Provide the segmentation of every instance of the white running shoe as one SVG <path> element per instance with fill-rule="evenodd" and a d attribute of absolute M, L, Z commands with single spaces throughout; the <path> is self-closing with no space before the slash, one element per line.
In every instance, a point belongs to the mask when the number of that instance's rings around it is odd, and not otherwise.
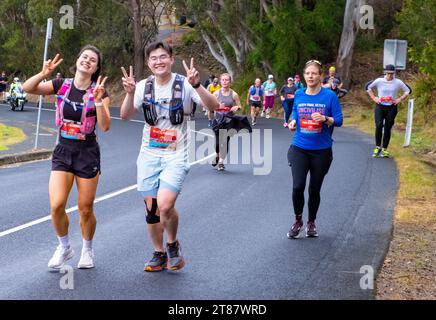
<path fill-rule="evenodd" d="M 270 117 L 270 115 L 268 113 L 266 116 L 266 119 L 269 119 Z"/>
<path fill-rule="evenodd" d="M 74 250 L 70 247 L 66 248 L 61 245 L 58 245 L 57 249 L 48 263 L 48 267 L 51 268 L 56 269 L 60 269 L 65 263 L 67 261 L 73 257 L 74 255 Z"/>
<path fill-rule="evenodd" d="M 94 254 L 93 249 L 86 248 L 88 249 L 82 249 L 80 261 L 79 260 L 78 267 L 80 269 L 87 269 L 94 268 Z"/>
<path fill-rule="evenodd" d="M 265 116 L 265 112 L 263 110 L 261 113 L 261 117 L 264 117 Z"/>

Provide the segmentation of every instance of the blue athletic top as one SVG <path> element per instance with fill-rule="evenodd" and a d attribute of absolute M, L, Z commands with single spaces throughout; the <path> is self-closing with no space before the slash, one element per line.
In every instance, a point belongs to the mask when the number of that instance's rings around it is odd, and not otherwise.
<path fill-rule="evenodd" d="M 320 92 L 315 95 L 310 95 L 306 94 L 305 90 L 300 89 L 295 93 L 295 97 L 292 114 L 292 120 L 296 120 L 297 125 L 296 132 L 293 138 L 293 145 L 303 149 L 312 150 L 317 150 L 329 148 L 332 146 L 333 139 L 331 137 L 330 131 L 325 123 L 312 120 L 311 113 L 318 112 L 323 115 L 334 118 L 334 126 L 341 127 L 343 122 L 343 116 L 340 104 L 336 94 L 332 91 L 322 87 Z"/>

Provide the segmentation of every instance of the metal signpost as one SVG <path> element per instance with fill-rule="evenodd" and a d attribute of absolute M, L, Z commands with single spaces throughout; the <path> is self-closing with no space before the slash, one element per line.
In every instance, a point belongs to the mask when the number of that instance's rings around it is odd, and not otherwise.
<path fill-rule="evenodd" d="M 49 40 L 51 40 L 52 36 L 53 20 L 52 18 L 48 18 L 47 22 L 47 26 L 45 44 L 44 54 L 43 61 L 43 66 L 47 58 L 48 46 Z M 39 100 L 38 114 L 37 121 L 36 133 L 35 144 L 34 148 L 37 149 L 38 145 L 39 132 L 40 120 L 41 110 L 43 101 L 43 97 L 44 96 L 40 95 Z M 45 79 L 44 82 L 46 81 Z"/>

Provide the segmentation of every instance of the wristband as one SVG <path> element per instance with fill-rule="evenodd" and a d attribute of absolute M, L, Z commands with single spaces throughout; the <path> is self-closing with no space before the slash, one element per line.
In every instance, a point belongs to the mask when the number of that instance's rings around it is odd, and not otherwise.
<path fill-rule="evenodd" d="M 202 82 L 198 82 L 198 83 L 191 86 L 195 89 L 196 89 L 200 87 L 201 83 Z"/>
<path fill-rule="evenodd" d="M 98 108 L 99 108 L 103 107 L 103 103 L 101 102 L 95 102 L 95 106 Z"/>

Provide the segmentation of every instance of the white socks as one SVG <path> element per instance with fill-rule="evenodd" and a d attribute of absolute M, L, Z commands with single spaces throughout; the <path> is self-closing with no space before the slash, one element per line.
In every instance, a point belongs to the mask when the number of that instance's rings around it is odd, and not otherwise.
<path fill-rule="evenodd" d="M 63 248 L 68 248 L 70 247 L 69 238 L 68 234 L 62 237 L 57 236 L 58 239 L 60 244 Z"/>
<path fill-rule="evenodd" d="M 62 237 L 57 236 L 59 243 L 62 247 L 66 249 L 70 247 L 69 237 L 68 234 Z M 91 240 L 87 240 L 83 239 L 83 249 L 92 249 L 92 245 L 93 241 Z"/>
<path fill-rule="evenodd" d="M 92 249 L 92 242 L 94 241 L 90 240 L 87 240 L 83 239 L 83 247 L 81 248 L 86 249 Z"/>

